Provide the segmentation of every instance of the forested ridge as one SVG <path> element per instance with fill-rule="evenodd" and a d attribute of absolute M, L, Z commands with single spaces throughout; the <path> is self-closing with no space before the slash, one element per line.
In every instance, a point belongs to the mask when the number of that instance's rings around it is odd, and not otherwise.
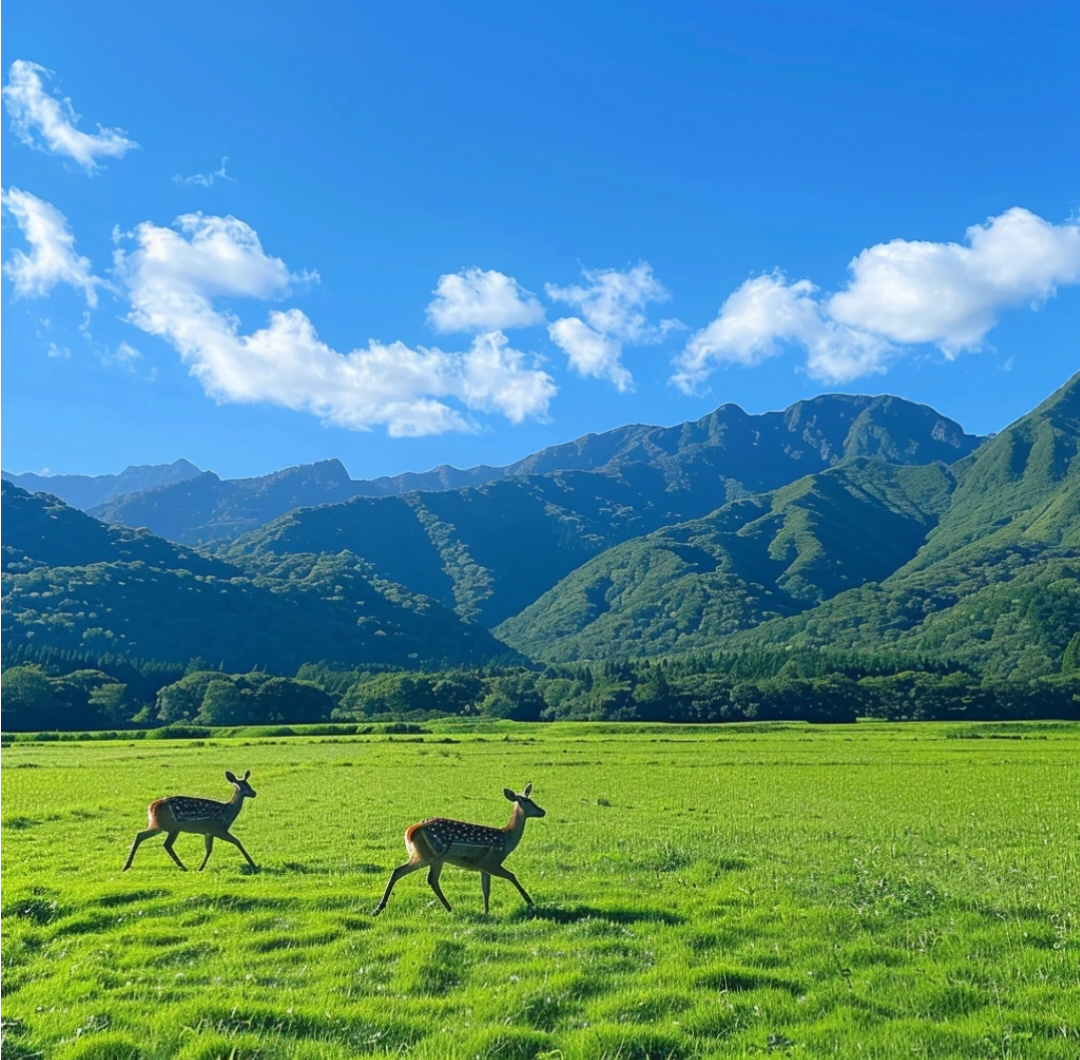
<path fill-rule="evenodd" d="M 697 422 L 673 428 L 627 427 L 536 454 L 480 485 L 364 497 L 300 508 L 231 540 L 197 547 L 94 518 L 46 495 L 3 483 L 4 729 L 322 722 L 453 715 L 531 719 L 692 720 L 1076 716 L 1080 647 L 1080 374 L 1029 414 L 983 444 L 931 409 L 897 399 L 829 395 L 757 418 L 728 405 Z M 198 486 L 198 476 L 133 496 L 148 498 Z"/>

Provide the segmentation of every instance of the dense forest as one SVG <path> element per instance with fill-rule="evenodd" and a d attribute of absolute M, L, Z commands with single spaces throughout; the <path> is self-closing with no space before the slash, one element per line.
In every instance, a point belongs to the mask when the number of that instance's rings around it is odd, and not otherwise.
<path fill-rule="evenodd" d="M 322 663 L 305 663 L 289 678 L 258 671 L 236 674 L 209 667 L 204 660 L 193 660 L 187 667 L 121 660 L 111 656 L 78 659 L 64 653 L 23 651 L 10 655 L 3 674 L 3 730 L 18 731 L 370 721 L 421 721 L 444 715 L 530 721 L 580 720 L 698 722 L 800 720 L 811 722 L 851 722 L 861 717 L 889 720 L 1057 719 L 1080 720 L 1080 632 L 1064 651 L 1059 673 L 1040 676 L 1019 673 L 991 679 L 939 660 L 890 654 L 757 651 L 722 654 L 703 652 L 655 660 L 448 669 L 444 670 L 347 669 Z"/>
<path fill-rule="evenodd" d="M 406 475 L 346 500 L 276 514 L 295 489 L 358 491 L 341 467 L 248 480 L 224 492 L 197 474 L 116 499 L 117 509 L 196 519 L 199 527 L 260 526 L 201 546 L 96 518 L 49 495 L 3 482 L 3 730 L 199 726 L 464 717 L 673 721 L 1080 717 L 1080 379 L 1078 374 L 1037 409 L 989 440 L 975 439 L 932 410 L 896 399 L 829 395 L 760 417 L 726 405 L 701 421 L 672 428 L 629 427 L 544 451 L 509 468 L 456 473 L 429 472 L 434 489 L 410 492 Z M 210 483 L 209 508 L 169 505 Z M 139 481 L 178 473 L 129 468 Z"/>

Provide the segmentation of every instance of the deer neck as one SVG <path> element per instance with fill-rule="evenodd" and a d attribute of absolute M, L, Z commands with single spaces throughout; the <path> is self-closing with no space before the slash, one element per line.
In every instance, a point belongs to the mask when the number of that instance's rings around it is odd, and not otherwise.
<path fill-rule="evenodd" d="M 239 788 L 235 788 L 232 797 L 226 805 L 222 814 L 226 827 L 232 824 L 243 807 L 244 798 Z"/>
<path fill-rule="evenodd" d="M 516 802 L 509 823 L 503 830 L 506 836 L 504 843 L 504 850 L 507 855 L 515 849 L 522 837 L 527 817 L 520 805 Z"/>

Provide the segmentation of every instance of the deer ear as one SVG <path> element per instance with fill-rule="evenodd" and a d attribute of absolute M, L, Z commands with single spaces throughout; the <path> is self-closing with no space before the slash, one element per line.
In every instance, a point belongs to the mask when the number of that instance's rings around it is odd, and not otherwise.
<path fill-rule="evenodd" d="M 245 772 L 243 779 L 245 782 L 249 779 L 251 774 L 251 770 L 250 769 Z"/>
<path fill-rule="evenodd" d="M 229 782 L 234 784 L 237 783 L 237 779 L 232 772 L 227 770 L 225 773 L 225 777 Z"/>
<path fill-rule="evenodd" d="M 525 787 L 522 794 L 526 797 L 530 797 L 532 789 L 532 784 L 530 781 Z"/>
<path fill-rule="evenodd" d="M 512 790 L 508 788 L 504 788 L 504 796 L 510 801 L 517 801 L 518 797 Z"/>

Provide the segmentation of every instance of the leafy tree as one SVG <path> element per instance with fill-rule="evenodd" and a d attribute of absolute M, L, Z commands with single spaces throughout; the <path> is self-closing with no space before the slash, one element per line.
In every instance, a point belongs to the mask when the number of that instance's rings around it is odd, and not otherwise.
<path fill-rule="evenodd" d="M 1067 674 L 1080 672 L 1080 631 L 1075 633 L 1067 646 L 1063 655 L 1062 666 L 1062 673 Z"/>
<path fill-rule="evenodd" d="M 55 682 L 38 666 L 10 667 L 3 672 L 0 693 L 2 697 L 3 729 L 14 731 L 28 731 L 66 728 L 70 724 L 69 709 L 70 703 L 60 692 Z"/>
<path fill-rule="evenodd" d="M 333 698 L 314 684 L 280 677 L 273 677 L 262 683 L 253 697 L 253 710 L 255 718 L 262 722 L 282 722 L 299 724 L 320 722 L 329 718 L 334 705 Z"/>
<path fill-rule="evenodd" d="M 212 680 L 206 685 L 201 704 L 194 720 L 201 724 L 220 726 L 247 724 L 259 720 L 252 708 L 253 695 L 249 689 L 241 690 L 234 681 L 226 677 L 219 677 Z"/>

